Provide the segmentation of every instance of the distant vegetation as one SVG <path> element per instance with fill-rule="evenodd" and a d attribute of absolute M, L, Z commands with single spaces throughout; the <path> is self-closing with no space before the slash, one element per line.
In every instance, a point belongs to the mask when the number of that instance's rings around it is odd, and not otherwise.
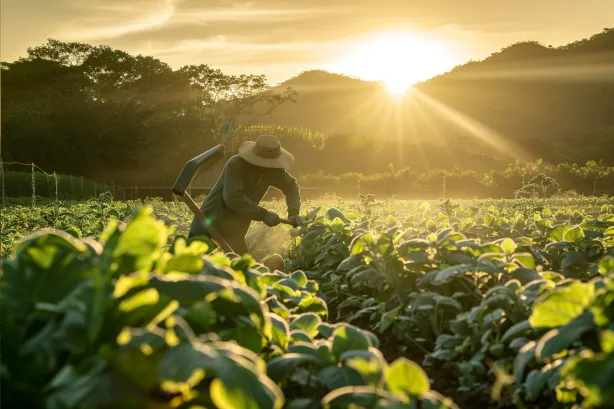
<path fill-rule="evenodd" d="M 136 56 L 109 47 L 54 41 L 29 49 L 27 58 L 2 65 L 2 156 L 5 161 L 33 162 L 44 169 L 124 185 L 143 184 L 170 185 L 186 160 L 221 142 L 221 123 L 238 119 L 232 139 L 234 148 L 244 139 L 253 139 L 260 131 L 274 133 L 296 157 L 294 172 L 300 175 L 333 175 L 333 179 L 347 173 L 390 174 L 389 180 L 409 177 L 402 189 L 413 189 L 422 180 L 449 173 L 483 175 L 503 171 L 518 159 L 522 165 L 540 158 L 550 164 L 602 161 L 603 166 L 614 166 L 614 30 L 607 29 L 591 38 L 555 48 L 532 42 L 514 44 L 479 62 L 471 62 L 416 86 L 415 91 L 399 101 L 390 96 L 379 84 L 320 71 L 308 71 L 276 87 L 269 87 L 263 75 L 230 76 L 204 65 L 186 67 L 173 71 L 168 65 L 152 57 Z M 471 194 L 492 193 L 493 182 L 486 176 L 467 176 L 477 190 Z M 585 190 L 595 190 L 591 179 Z M 368 176 L 383 179 L 387 176 Z"/>
<path fill-rule="evenodd" d="M 422 172 L 417 172 L 410 168 L 395 170 L 391 163 L 389 171 L 370 175 L 356 172 L 349 172 L 336 175 L 326 175 L 322 173 L 300 175 L 299 179 L 304 185 L 317 188 L 323 192 L 334 192 L 339 195 L 354 197 L 360 194 L 374 194 L 384 196 L 396 196 L 406 199 L 471 198 L 523 198 L 527 197 L 544 198 L 562 195 L 568 197 L 583 195 L 614 195 L 614 167 L 591 161 L 583 165 L 572 164 L 545 165 L 540 161 L 521 165 L 516 163 L 501 171 L 492 170 L 484 173 L 479 173 L 473 170 L 461 170 L 457 168 L 449 170 L 438 169 Z"/>
<path fill-rule="evenodd" d="M 318 71 L 309 71 L 282 84 L 281 88 L 289 86 L 298 91 L 297 104 L 284 105 L 266 119 L 280 125 L 301 124 L 331 135 L 363 135 L 369 142 L 364 151 L 354 156 L 360 164 L 368 158 L 370 162 L 379 164 L 379 169 L 371 169 L 367 173 L 384 171 L 391 160 L 397 168 L 422 166 L 423 161 L 430 167 L 473 169 L 493 169 L 492 157 L 506 156 L 510 159 L 534 160 L 540 158 L 552 163 L 571 162 L 584 163 L 589 160 L 602 160 L 614 165 L 614 114 L 614 29 L 606 29 L 590 38 L 559 47 L 547 47 L 535 42 L 521 42 L 505 48 L 482 61 L 473 61 L 415 86 L 416 92 L 401 103 L 386 97 L 386 91 L 371 83 Z M 453 158 L 440 147 L 449 147 L 459 158 Z M 486 142 L 494 136 L 502 138 L 491 147 Z M 385 145 L 380 155 L 373 155 L 373 148 Z M 481 160 L 466 152 L 487 154 Z M 449 110 L 443 110 L 429 101 L 436 101 Z M 512 147 L 520 155 L 516 158 L 511 155 Z M 459 117 L 465 120 L 460 126 Z"/>

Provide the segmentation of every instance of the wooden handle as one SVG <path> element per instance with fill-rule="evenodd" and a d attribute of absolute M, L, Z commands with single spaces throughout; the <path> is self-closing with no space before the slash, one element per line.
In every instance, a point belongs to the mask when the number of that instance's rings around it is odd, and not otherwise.
<path fill-rule="evenodd" d="M 297 223 L 289 219 L 285 218 L 280 218 L 280 223 L 289 225 L 293 227 L 298 227 Z"/>
<path fill-rule="evenodd" d="M 203 224 L 206 229 L 211 235 L 214 240 L 218 242 L 218 243 L 225 252 L 234 252 L 233 250 L 217 230 L 211 223 L 207 223 L 207 219 L 205 215 L 187 192 L 185 192 L 179 197 L 185 202 L 192 212 Z"/>

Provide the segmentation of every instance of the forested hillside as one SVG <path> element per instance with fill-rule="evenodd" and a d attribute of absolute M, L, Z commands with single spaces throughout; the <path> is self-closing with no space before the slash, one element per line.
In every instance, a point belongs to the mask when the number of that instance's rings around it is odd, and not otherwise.
<path fill-rule="evenodd" d="M 517 154 L 522 159 L 539 157 L 552 162 L 598 160 L 612 161 L 614 157 L 614 38 L 614 29 L 605 29 L 602 33 L 558 48 L 547 47 L 535 42 L 516 43 L 482 61 L 473 61 L 415 86 L 415 91 L 400 101 L 388 97 L 385 90 L 370 83 L 320 71 L 306 72 L 284 83 L 299 92 L 296 105 L 283 106 L 265 120 L 279 124 L 301 124 L 328 134 L 355 133 L 378 137 L 376 145 L 383 143 L 381 138 L 401 140 L 408 144 L 443 143 L 458 152 L 455 141 L 460 140 L 469 150 L 502 155 Z M 416 149 L 409 149 L 408 165 L 419 161 Z M 489 147 L 489 140 L 496 143 Z"/>
<path fill-rule="evenodd" d="M 515 44 L 479 62 L 471 62 L 416 86 L 406 96 L 394 97 L 378 84 L 320 71 L 308 71 L 271 89 L 262 75 L 230 76 L 204 65 L 182 67 L 178 71 L 156 58 L 132 55 L 109 47 L 54 41 L 29 49 L 28 57 L 11 63 L 2 62 L 2 156 L 5 161 L 33 162 L 47 170 L 124 184 L 145 183 L 169 185 L 187 160 L 221 141 L 221 123 L 240 117 L 241 123 L 281 125 L 277 133 L 286 147 L 296 155 L 296 172 L 335 174 L 351 172 L 373 173 L 405 168 L 420 172 L 435 169 L 471 169 L 480 172 L 504 168 L 514 160 L 529 161 L 541 158 L 551 163 L 603 160 L 606 165 L 614 162 L 614 30 L 607 29 L 591 38 L 554 49 L 532 42 Z M 253 136 L 253 132 L 239 132 L 233 138 Z"/>

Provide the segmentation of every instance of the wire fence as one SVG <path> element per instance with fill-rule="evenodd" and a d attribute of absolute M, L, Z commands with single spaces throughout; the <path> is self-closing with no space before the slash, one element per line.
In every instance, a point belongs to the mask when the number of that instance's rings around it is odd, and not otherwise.
<path fill-rule="evenodd" d="M 115 187 L 113 182 L 108 184 L 77 176 L 61 174 L 54 172 L 48 172 L 33 163 L 11 162 L 0 161 L 0 175 L 2 206 L 6 205 L 6 197 L 31 197 L 33 208 L 36 204 L 37 198 L 47 198 L 55 200 L 84 200 L 95 197 L 104 192 L 115 193 Z"/>
<path fill-rule="evenodd" d="M 8 162 L 0 161 L 0 179 L 1 203 L 3 207 L 7 205 L 7 198 L 31 198 L 31 206 L 35 207 L 39 199 L 50 199 L 56 201 L 80 201 L 99 197 L 100 194 L 107 192 L 111 194 L 115 200 L 131 200 L 151 198 L 160 198 L 165 201 L 173 201 L 172 186 L 160 185 L 141 185 L 123 186 L 117 185 L 112 181 L 105 181 L 101 182 L 79 176 L 70 175 L 46 171 L 34 163 Z M 226 161 L 220 161 L 220 163 L 196 176 L 188 189 L 188 193 L 195 198 L 205 195 L 209 192 L 217 180 L 223 169 Z M 314 196 L 319 194 L 321 190 L 317 188 L 301 187 L 302 195 Z M 281 198 L 282 194 L 275 189 L 271 189 L 267 195 L 268 198 Z"/>
<path fill-rule="evenodd" d="M 12 162 L 0 161 L 0 186 L 2 206 L 6 206 L 7 198 L 19 198 L 30 197 L 32 206 L 35 207 L 38 199 L 67 200 L 79 201 L 94 198 L 105 192 L 110 192 L 115 200 L 131 200 L 158 197 L 164 200 L 173 200 L 172 186 L 154 185 L 144 186 L 140 185 L 124 186 L 117 185 L 112 181 L 105 181 L 101 182 L 78 176 L 49 172 L 34 163 Z M 208 193 L 216 181 L 223 168 L 224 163 L 197 176 L 188 191 L 191 195 L 195 197 Z"/>

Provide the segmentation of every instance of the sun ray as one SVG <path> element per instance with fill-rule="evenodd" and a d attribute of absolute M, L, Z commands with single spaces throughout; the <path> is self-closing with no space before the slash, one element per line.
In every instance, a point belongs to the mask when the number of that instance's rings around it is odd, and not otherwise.
<path fill-rule="evenodd" d="M 419 100 L 428 106 L 432 108 L 445 119 L 450 121 L 455 125 L 464 131 L 470 136 L 496 150 L 514 159 L 525 160 L 529 160 L 534 157 L 524 149 L 520 148 L 509 138 L 505 137 L 496 131 L 449 106 L 440 102 L 419 90 L 415 89 L 414 93 Z"/>
<path fill-rule="evenodd" d="M 578 65 L 550 65 L 531 67 L 507 68 L 503 69 L 499 68 L 492 68 L 473 73 L 454 73 L 456 78 L 467 80 L 470 79 L 513 79 L 531 81 L 545 81 L 586 82 L 611 82 L 614 69 L 614 63 L 610 62 L 596 62 L 594 63 Z"/>

